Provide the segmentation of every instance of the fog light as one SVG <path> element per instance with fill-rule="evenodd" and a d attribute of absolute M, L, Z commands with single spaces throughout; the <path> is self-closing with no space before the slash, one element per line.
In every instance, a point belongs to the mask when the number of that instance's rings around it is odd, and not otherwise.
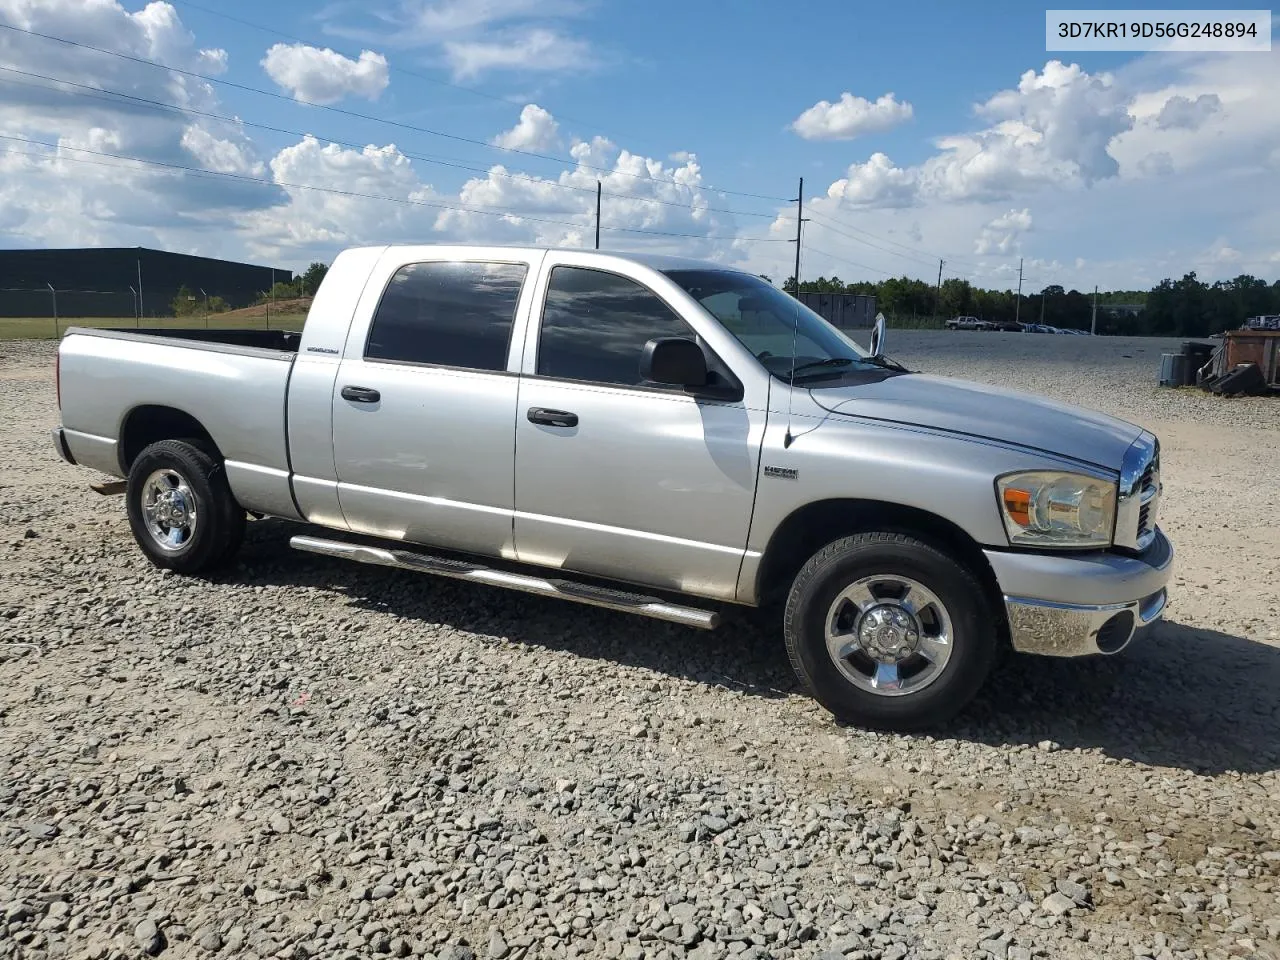
<path fill-rule="evenodd" d="M 1135 621 L 1132 611 L 1125 610 L 1114 615 L 1098 630 L 1095 641 L 1098 648 L 1102 653 L 1107 654 L 1118 652 L 1127 644 L 1133 633 L 1135 626 Z"/>

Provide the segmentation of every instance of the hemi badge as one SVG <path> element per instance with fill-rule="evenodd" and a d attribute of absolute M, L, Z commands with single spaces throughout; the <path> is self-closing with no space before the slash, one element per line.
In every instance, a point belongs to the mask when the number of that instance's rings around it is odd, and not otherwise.
<path fill-rule="evenodd" d="M 793 480 L 798 479 L 798 470 L 794 469 L 765 465 L 764 470 L 764 476 L 780 479 Z"/>

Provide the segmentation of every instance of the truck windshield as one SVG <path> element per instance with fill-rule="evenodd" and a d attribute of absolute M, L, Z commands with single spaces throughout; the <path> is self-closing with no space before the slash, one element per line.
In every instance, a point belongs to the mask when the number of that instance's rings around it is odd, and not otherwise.
<path fill-rule="evenodd" d="M 738 271 L 674 269 L 663 272 L 698 302 L 756 356 L 771 374 L 783 380 L 816 385 L 821 381 L 843 380 L 854 374 L 876 373 L 882 376 L 891 370 L 898 371 L 897 365 L 872 356 L 813 311 L 762 278 Z"/>

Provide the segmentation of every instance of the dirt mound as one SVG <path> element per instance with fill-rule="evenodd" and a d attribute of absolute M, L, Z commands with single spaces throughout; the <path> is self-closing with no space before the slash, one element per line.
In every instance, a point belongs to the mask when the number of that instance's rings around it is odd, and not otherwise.
<path fill-rule="evenodd" d="M 309 310 L 313 298 L 309 297 L 292 299 L 277 299 L 269 304 L 271 315 L 304 314 Z M 268 304 L 260 304 L 221 313 L 217 316 L 228 319 L 251 318 L 259 318 L 267 316 Z"/>

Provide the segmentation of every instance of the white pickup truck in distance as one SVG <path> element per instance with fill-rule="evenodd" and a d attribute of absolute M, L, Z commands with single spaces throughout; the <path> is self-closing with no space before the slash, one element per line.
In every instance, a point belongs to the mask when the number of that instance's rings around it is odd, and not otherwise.
<path fill-rule="evenodd" d="M 899 730 L 941 724 L 967 703 L 985 681 L 1000 646 L 1055 656 L 1116 653 L 1163 611 L 1173 550 L 1155 523 L 1161 488 L 1157 439 L 1129 422 L 1031 396 L 912 372 L 885 357 L 882 318 L 866 350 L 767 281 L 746 272 L 699 261 L 572 250 L 465 246 L 393 246 L 350 249 L 335 258 L 299 335 L 262 331 L 135 332 L 69 329 L 59 346 L 57 451 L 65 459 L 120 478 L 136 543 L 157 566 L 195 575 L 226 562 L 239 548 L 247 513 L 313 524 L 290 543 L 301 550 L 565 598 L 707 629 L 719 625 L 722 604 L 781 606 L 783 641 L 802 684 L 832 713 L 857 723 Z"/>

